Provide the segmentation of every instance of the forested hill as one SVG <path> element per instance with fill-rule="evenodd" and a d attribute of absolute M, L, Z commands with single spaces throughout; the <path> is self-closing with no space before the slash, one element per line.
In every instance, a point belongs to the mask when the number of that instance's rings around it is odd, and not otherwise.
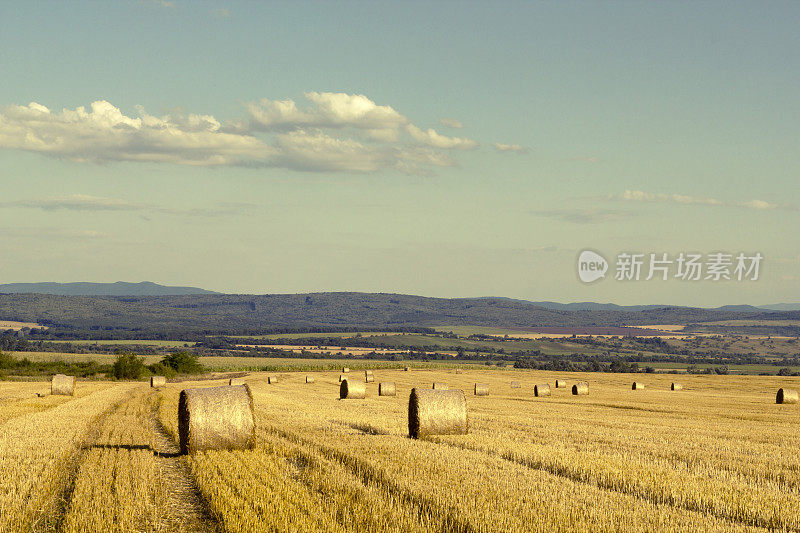
<path fill-rule="evenodd" d="M 118 281 L 114 283 L 103 283 L 81 282 L 62 283 L 50 282 L 0 284 L 0 293 L 28 293 L 79 296 L 151 296 L 174 295 L 203 294 L 219 294 L 212 291 L 194 287 L 166 286 L 151 282 L 143 282 L 135 283 Z"/>
<path fill-rule="evenodd" d="M 126 297 L 102 296 L 68 296 L 29 294 L 0 294 L 0 320 L 35 322 L 63 329 L 87 330 L 91 329 L 164 331 L 183 330 L 214 332 L 250 332 L 274 328 L 342 327 L 346 326 L 383 327 L 443 326 L 467 325 L 509 327 L 674 324 L 684 324 L 725 319 L 756 319 L 767 320 L 800 318 L 800 312 L 737 312 L 681 307 L 668 307 L 638 311 L 581 310 L 573 311 L 547 309 L 526 303 L 499 298 L 447 299 L 394 294 L 340 293 L 313 293 L 308 294 L 256 295 L 201 295 Z"/>

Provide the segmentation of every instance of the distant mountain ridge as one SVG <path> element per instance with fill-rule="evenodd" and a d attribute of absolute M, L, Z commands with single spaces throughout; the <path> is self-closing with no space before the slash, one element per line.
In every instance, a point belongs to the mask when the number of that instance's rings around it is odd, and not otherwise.
<path fill-rule="evenodd" d="M 554 310 L 569 311 L 618 311 L 635 312 L 668 308 L 696 308 L 692 306 L 685 306 L 662 304 L 632 305 L 621 305 L 610 303 L 584 302 L 563 303 L 548 301 L 532 301 L 500 297 L 482 297 L 486 299 L 502 300 Z M 771 311 L 795 311 L 800 310 L 800 304 L 782 303 L 772 305 L 754 306 L 745 304 L 739 305 L 727 305 L 714 308 L 698 308 L 726 312 L 758 312 L 766 310 Z"/>
<path fill-rule="evenodd" d="M 0 284 L 0 294 L 43 294 L 65 296 L 172 296 L 195 295 L 219 295 L 226 294 L 195 287 L 167 286 L 147 281 L 135 283 L 118 281 L 113 283 L 76 282 L 66 283 L 48 282 Z M 555 311 L 609 311 L 632 312 L 651 311 L 661 309 L 704 309 L 723 312 L 743 312 L 750 313 L 768 311 L 800 311 L 800 303 L 783 303 L 757 306 L 747 305 L 728 305 L 715 308 L 698 308 L 690 306 L 684 306 L 660 304 L 634 305 L 620 305 L 611 303 L 583 302 L 564 303 L 549 301 L 534 301 L 504 297 L 489 297 L 472 298 L 476 300 L 485 300 L 504 301 L 525 306 L 532 306 Z"/>
<path fill-rule="evenodd" d="M 52 282 L 0 284 L 0 294 L 46 294 L 66 296 L 160 296 L 210 294 L 220 294 L 216 292 L 194 287 L 166 286 L 147 281 L 136 283 L 118 281 L 114 283 L 101 283 L 83 282 L 61 283 Z"/>
<path fill-rule="evenodd" d="M 367 327 L 374 328 L 470 326 L 503 327 L 508 328 L 638 326 L 657 324 L 690 324 L 729 320 L 800 320 L 800 311 L 764 311 L 746 312 L 667 306 L 639 311 L 615 310 L 571 310 L 549 309 L 527 303 L 498 298 L 463 298 L 449 299 L 385 293 L 326 293 L 254 295 L 210 294 L 151 296 L 69 296 L 29 294 L 0 294 L 0 319 L 21 322 L 34 322 L 68 331 L 102 329 L 108 331 L 222 331 L 240 334 L 265 331 L 270 328 Z"/>
<path fill-rule="evenodd" d="M 761 309 L 779 311 L 800 311 L 800 303 L 780 303 L 776 304 L 757 306 Z"/>

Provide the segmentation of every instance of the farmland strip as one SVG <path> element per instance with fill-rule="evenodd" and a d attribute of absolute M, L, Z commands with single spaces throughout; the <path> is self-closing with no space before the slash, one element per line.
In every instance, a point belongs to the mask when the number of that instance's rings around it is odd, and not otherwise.
<path fill-rule="evenodd" d="M 782 503 L 766 504 L 753 508 L 746 499 L 739 498 L 739 485 L 714 484 L 714 493 L 696 489 L 689 495 L 671 490 L 681 481 L 686 482 L 705 481 L 684 471 L 674 475 L 675 484 L 664 478 L 659 480 L 658 486 L 650 485 L 651 475 L 643 469 L 631 469 L 632 478 L 619 477 L 620 471 L 602 470 L 603 461 L 599 457 L 591 458 L 586 451 L 581 452 L 581 460 L 574 462 L 575 457 L 560 457 L 550 449 L 541 449 L 542 453 L 535 456 L 529 455 L 524 451 L 499 449 L 468 442 L 449 440 L 440 437 L 432 439 L 438 443 L 461 449 L 484 453 L 534 470 L 541 471 L 576 482 L 594 486 L 607 491 L 631 495 L 641 500 L 658 505 L 666 504 L 674 508 L 711 515 L 734 524 L 773 529 L 796 528 L 797 517 L 792 517 L 786 510 L 796 506 L 792 494 L 784 494 Z M 718 499 L 724 499 L 724 495 L 719 493 L 725 493 L 737 504 L 732 506 L 717 505 Z M 758 512 L 768 510 L 767 518 Z M 751 487 L 750 493 L 756 492 L 757 488 Z M 661 470 L 660 475 L 665 475 L 666 470 Z"/>
<path fill-rule="evenodd" d="M 97 417 L 121 400 L 130 392 L 132 385 L 122 384 L 63 404 L 43 412 L 28 414 L 10 420 L 0 428 L 0 470 L 3 474 L 0 490 L 0 530 L 24 532 L 52 529 L 59 516 L 60 498 L 64 497 L 78 453 L 79 445 Z"/>
<path fill-rule="evenodd" d="M 129 531 L 214 531 L 215 527 L 206 527 L 206 522 L 196 501 L 192 499 L 191 484 L 186 485 L 177 454 L 163 448 L 169 446 L 159 440 L 153 424 L 157 397 L 149 388 L 139 387 L 125 400 L 101 418 L 96 430 L 83 447 L 83 458 L 78 469 L 71 498 L 60 530 L 69 533 L 100 531 L 118 532 Z"/>

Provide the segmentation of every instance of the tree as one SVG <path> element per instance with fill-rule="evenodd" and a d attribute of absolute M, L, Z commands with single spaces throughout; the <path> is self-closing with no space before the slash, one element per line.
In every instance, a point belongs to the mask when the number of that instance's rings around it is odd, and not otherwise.
<path fill-rule="evenodd" d="M 160 363 L 168 367 L 172 368 L 175 372 L 183 374 L 196 374 L 203 373 L 204 369 L 197 356 L 185 351 L 179 351 L 181 352 L 170 353 L 163 358 Z"/>
<path fill-rule="evenodd" d="M 145 371 L 145 367 L 143 359 L 132 353 L 120 353 L 113 365 L 113 373 L 116 379 L 139 379 Z"/>
<path fill-rule="evenodd" d="M 618 373 L 626 373 L 631 371 L 631 367 L 626 361 L 619 359 L 614 359 L 610 365 L 610 371 Z"/>

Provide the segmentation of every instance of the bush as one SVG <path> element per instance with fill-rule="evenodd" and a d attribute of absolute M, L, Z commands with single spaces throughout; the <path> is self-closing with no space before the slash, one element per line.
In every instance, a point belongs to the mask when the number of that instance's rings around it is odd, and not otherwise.
<path fill-rule="evenodd" d="M 18 360 L 11 355 L 6 354 L 0 351 L 0 369 L 10 369 L 14 368 L 18 366 Z"/>
<path fill-rule="evenodd" d="M 162 363 L 163 362 L 159 362 L 148 366 L 149 371 L 154 375 L 164 376 L 168 379 L 175 377 L 177 373 L 173 368 Z"/>
<path fill-rule="evenodd" d="M 204 372 L 204 367 L 199 361 L 197 356 L 185 351 L 179 351 L 181 352 L 172 353 L 165 356 L 160 363 L 173 369 L 176 373 L 183 374 L 198 374 Z"/>
<path fill-rule="evenodd" d="M 145 367 L 143 359 L 132 353 L 123 353 L 118 355 L 117 359 L 113 365 L 113 374 L 116 379 L 140 379 L 145 371 Z"/>

